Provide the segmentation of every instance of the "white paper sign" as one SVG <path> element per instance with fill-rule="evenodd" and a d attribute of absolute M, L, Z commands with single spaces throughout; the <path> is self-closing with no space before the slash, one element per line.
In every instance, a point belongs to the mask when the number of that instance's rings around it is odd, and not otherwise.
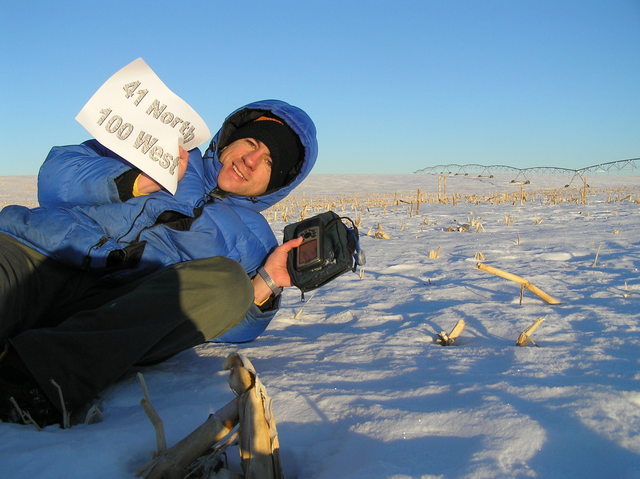
<path fill-rule="evenodd" d="M 169 89 L 150 68 L 142 58 L 138 58 L 110 77 L 89 100 L 76 117 L 77 121 L 98 141 L 147 174 L 173 194 L 177 190 L 179 155 L 179 144 L 187 151 L 196 147 L 211 136 L 206 124 L 193 108 Z"/>

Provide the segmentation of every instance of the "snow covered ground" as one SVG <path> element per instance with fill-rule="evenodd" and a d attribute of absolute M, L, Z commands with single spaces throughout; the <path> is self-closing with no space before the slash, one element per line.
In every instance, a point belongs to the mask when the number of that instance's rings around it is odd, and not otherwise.
<path fill-rule="evenodd" d="M 422 203 L 419 213 L 408 211 L 419 187 L 425 197 L 438 191 L 436 175 L 346 176 L 316 175 L 301 187 L 306 196 L 328 204 L 339 196 L 361 195 L 358 210 L 335 211 L 362 220 L 360 228 L 368 262 L 362 276 L 349 273 L 307 296 L 304 304 L 295 289 L 285 291 L 282 309 L 264 335 L 253 343 L 241 345 L 203 345 L 143 371 L 155 405 L 164 421 L 171 446 L 233 397 L 221 368 L 226 355 L 239 350 L 252 361 L 274 401 L 283 465 L 288 479 L 465 478 L 640 478 L 640 177 L 588 177 L 591 188 L 585 204 L 581 204 L 580 188 L 562 188 L 571 178 L 538 177 L 523 187 L 529 201 L 499 202 L 497 193 L 520 192 L 520 185 L 498 178 L 447 177 L 447 193 L 496 195 L 494 203 L 461 198 L 454 204 Z M 140 405 L 141 391 L 133 372 L 103 394 L 104 422 L 65 430 L 50 426 L 40 433 L 26 426 L 0 424 L 0 474 L 1 478 L 131 478 L 136 467 L 148 461 L 155 445 L 155 434 Z M 526 290 L 521 305 L 519 285 L 476 269 L 476 254 L 483 253 L 485 263 L 523 277 L 563 303 L 553 307 Z M 12 202 L 35 204 L 34 178 L 0 178 L 0 205 Z M 433 341 L 438 332 L 451 329 L 460 318 L 468 325 L 454 346 L 444 348 Z M 539 317 L 547 318 L 533 336 L 537 346 L 515 347 L 517 335 Z M 367 192 L 397 196 L 397 205 L 366 203 Z M 534 193 L 553 186 L 576 201 L 559 202 L 559 195 Z M 380 224 L 389 240 L 365 235 Z M 464 223 L 472 225 L 467 233 L 445 231 Z M 279 235 L 284 225 L 280 216 L 271 225 Z M 429 252 L 439 250 L 439 258 L 429 258 Z"/>

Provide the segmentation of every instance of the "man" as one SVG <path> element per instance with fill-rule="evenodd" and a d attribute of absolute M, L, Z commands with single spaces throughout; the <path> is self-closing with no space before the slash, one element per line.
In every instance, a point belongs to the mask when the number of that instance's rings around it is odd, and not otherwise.
<path fill-rule="evenodd" d="M 0 212 L 0 420 L 25 422 L 17 407 L 28 412 L 40 426 L 61 422 L 63 410 L 78 411 L 134 365 L 152 364 L 208 340 L 240 342 L 253 340 L 262 333 L 277 311 L 281 288 L 292 285 L 285 265 L 288 252 L 300 243 L 295 239 L 278 247 L 273 233 L 260 212 L 282 199 L 310 173 L 318 153 L 314 123 L 302 110 L 281 101 L 267 100 L 244 106 L 228 116 L 203 157 L 197 149 L 181 153 L 177 194 L 171 195 L 151 179 L 94 140 L 75 146 L 52 148 L 38 176 L 39 209 L 11 205 Z"/>

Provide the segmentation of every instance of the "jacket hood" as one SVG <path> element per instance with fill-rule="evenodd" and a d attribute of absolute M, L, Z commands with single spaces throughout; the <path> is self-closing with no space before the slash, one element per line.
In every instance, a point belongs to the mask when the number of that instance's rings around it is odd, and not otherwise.
<path fill-rule="evenodd" d="M 304 149 L 304 154 L 299 171 L 292 181 L 280 188 L 256 197 L 248 197 L 230 194 L 226 199 L 242 206 L 259 211 L 265 210 L 285 197 L 308 176 L 314 165 L 317 157 L 318 149 L 315 126 L 309 116 L 301 109 L 280 100 L 264 100 L 254 102 L 237 109 L 228 116 L 220 129 L 213 138 L 203 157 L 206 164 L 206 180 L 208 184 L 213 185 L 214 190 L 217 186 L 217 177 L 222 165 L 219 159 L 219 154 L 222 147 L 226 146 L 227 140 L 237 128 L 267 113 L 274 115 L 287 123 L 292 130 L 297 134 Z"/>

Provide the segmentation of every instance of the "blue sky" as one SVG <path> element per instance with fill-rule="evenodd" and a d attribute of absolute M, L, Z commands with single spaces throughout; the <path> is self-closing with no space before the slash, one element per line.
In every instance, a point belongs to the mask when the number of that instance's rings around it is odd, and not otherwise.
<path fill-rule="evenodd" d="M 504 164 L 518 167 L 547 166 L 578 168 L 604 162 L 640 157 L 640 0 L 569 0 L 277 1 L 101 1 L 5 1 L 0 8 L 1 65 L 0 175 L 35 174 L 51 146 L 80 143 L 89 136 L 73 117 L 106 78 L 137 57 L 143 57 L 166 84 L 199 112 L 214 133 L 230 111 L 252 100 L 279 98 L 306 109 L 317 125 L 320 150 L 317 173 L 409 173 L 428 166 L 452 163 Z"/>

